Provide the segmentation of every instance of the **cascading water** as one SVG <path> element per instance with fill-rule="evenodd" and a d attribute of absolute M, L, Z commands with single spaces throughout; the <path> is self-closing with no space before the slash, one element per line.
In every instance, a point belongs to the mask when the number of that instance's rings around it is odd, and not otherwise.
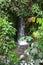
<path fill-rule="evenodd" d="M 18 44 L 21 45 L 26 45 L 29 44 L 25 41 L 27 40 L 20 40 L 20 37 L 23 36 L 24 36 L 24 23 L 22 22 L 24 22 L 22 17 L 20 17 L 19 26 L 18 37 Z"/>
<path fill-rule="evenodd" d="M 21 36 L 24 36 L 24 29 L 23 18 L 20 17 L 19 26 L 18 36 L 18 40 Z"/>

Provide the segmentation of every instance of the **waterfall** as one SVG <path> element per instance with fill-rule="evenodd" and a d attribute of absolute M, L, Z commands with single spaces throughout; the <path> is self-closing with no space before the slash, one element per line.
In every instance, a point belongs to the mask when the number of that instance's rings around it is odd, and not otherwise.
<path fill-rule="evenodd" d="M 18 35 L 18 39 L 22 36 L 24 36 L 24 27 L 23 18 L 20 17 L 19 25 L 18 29 L 19 27 Z"/>
<path fill-rule="evenodd" d="M 19 27 L 18 36 L 18 44 L 21 45 L 27 45 L 28 43 L 27 44 L 26 40 L 20 40 L 20 37 L 23 36 L 24 36 L 24 29 L 25 25 L 24 27 L 24 22 L 22 17 L 20 17 L 19 25 L 18 29 Z"/>

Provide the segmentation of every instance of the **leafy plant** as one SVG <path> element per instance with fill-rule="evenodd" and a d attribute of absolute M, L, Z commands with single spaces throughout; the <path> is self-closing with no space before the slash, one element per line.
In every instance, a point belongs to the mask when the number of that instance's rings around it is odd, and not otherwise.
<path fill-rule="evenodd" d="M 34 39 L 30 36 L 26 36 L 26 40 L 29 42 L 33 40 Z"/>
<path fill-rule="evenodd" d="M 14 40 L 14 36 L 16 33 L 16 29 L 12 26 L 12 22 L 9 22 L 6 18 L 2 19 L 4 18 L 0 18 L 0 55 L 5 55 L 7 58 L 10 54 L 11 59 L 15 59 L 14 60 L 15 62 L 17 59 L 15 55 L 17 54 L 14 54 L 12 50 L 15 49 L 17 44 L 16 43 Z M 13 54 L 15 56 L 12 58 Z M 11 49 L 11 54 L 10 52 Z M 12 60 L 12 61 L 13 61 L 13 60 Z"/>
<path fill-rule="evenodd" d="M 37 17 L 43 17 L 43 12 L 40 7 L 38 3 L 34 3 L 31 8 L 32 14 L 33 15 Z"/>
<path fill-rule="evenodd" d="M 34 14 L 39 12 L 40 11 L 39 6 L 38 4 L 33 4 L 32 9 L 31 7 L 32 11 L 33 15 Z"/>
<path fill-rule="evenodd" d="M 39 49 L 40 47 L 41 52 L 43 53 L 43 25 L 39 27 L 38 31 L 35 32 L 35 36 L 37 40 L 36 47 L 37 45 Z"/>
<path fill-rule="evenodd" d="M 25 38 L 25 36 L 21 36 L 20 39 L 20 40 L 24 40 Z"/>
<path fill-rule="evenodd" d="M 9 51 L 8 53 L 10 60 L 10 61 L 15 62 L 17 62 L 18 58 L 18 55 L 16 53 Z"/>
<path fill-rule="evenodd" d="M 43 25 L 43 18 L 37 18 L 37 21 L 35 21 L 41 25 Z"/>
<path fill-rule="evenodd" d="M 29 42 L 33 40 L 34 39 L 30 36 L 22 36 L 21 35 L 20 40 L 27 40 L 27 42 Z"/>

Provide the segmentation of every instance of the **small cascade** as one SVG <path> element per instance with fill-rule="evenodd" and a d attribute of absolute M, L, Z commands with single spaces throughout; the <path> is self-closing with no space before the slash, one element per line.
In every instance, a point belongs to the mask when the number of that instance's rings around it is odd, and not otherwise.
<path fill-rule="evenodd" d="M 19 27 L 18 31 L 19 29 L 18 34 L 18 39 L 22 36 L 24 36 L 24 26 L 23 19 L 24 18 L 20 17 L 19 25 L 18 29 Z"/>
<path fill-rule="evenodd" d="M 25 41 L 27 40 L 20 40 L 20 37 L 23 36 L 24 36 L 24 29 L 25 25 L 24 27 L 24 22 L 22 17 L 20 17 L 19 26 L 18 37 L 18 44 L 21 45 L 27 45 L 29 44 Z"/>

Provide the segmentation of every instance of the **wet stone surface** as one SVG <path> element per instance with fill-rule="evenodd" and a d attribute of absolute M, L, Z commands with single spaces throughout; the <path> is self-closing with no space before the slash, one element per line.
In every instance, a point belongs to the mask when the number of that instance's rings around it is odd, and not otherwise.
<path fill-rule="evenodd" d="M 24 54 L 24 52 L 28 47 L 30 45 L 21 45 L 23 46 L 18 45 L 16 49 L 13 51 L 16 53 L 20 56 L 20 55 Z"/>

